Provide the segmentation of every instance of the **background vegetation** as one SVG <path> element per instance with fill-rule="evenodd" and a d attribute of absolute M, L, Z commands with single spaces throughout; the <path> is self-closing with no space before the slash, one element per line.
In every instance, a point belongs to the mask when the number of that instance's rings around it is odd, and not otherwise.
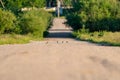
<path fill-rule="evenodd" d="M 21 8 L 28 7 L 32 7 L 41 8 L 46 6 L 46 0 L 2 0 L 3 3 L 5 7 L 5 9 L 10 10 L 14 12 L 16 14 L 21 11 Z M 1 5 L 1 7 L 2 7 L 2 6 Z"/>
<path fill-rule="evenodd" d="M 67 10 L 63 10 L 66 12 L 64 12 L 67 20 L 66 24 L 70 26 L 75 30 L 73 34 L 73 35 L 80 39 L 85 40 L 87 40 L 95 42 L 103 42 L 108 43 L 114 45 L 119 45 L 120 43 L 119 30 L 120 32 L 120 0 L 106 0 L 108 1 L 102 0 L 64 0 L 63 3 L 67 8 L 68 6 Z M 2 0 L 5 7 L 3 7 L 0 3 L 0 40 L 1 44 L 7 41 L 9 42 L 6 43 L 10 43 L 13 39 L 13 43 L 16 42 L 20 43 L 19 42 L 14 40 L 19 39 L 23 40 L 21 41 L 20 42 L 25 41 L 25 43 L 27 39 L 27 42 L 32 39 L 42 39 L 44 35 L 44 33 L 48 28 L 51 24 L 52 20 L 52 15 L 49 13 L 43 10 L 42 10 L 38 8 L 42 8 L 46 6 L 46 1 L 49 1 L 47 0 Z M 23 12 L 23 11 L 20 10 L 23 8 L 31 8 L 31 10 Z M 35 7 L 36 10 L 35 11 L 33 7 Z M 3 37 L 4 34 L 7 37 Z M 6 39 L 8 38 L 9 40 Z M 25 37 L 26 35 L 26 39 Z"/>
<path fill-rule="evenodd" d="M 71 7 L 72 5 L 72 0 L 63 0 L 63 2 L 66 8 L 67 7 Z"/>
<path fill-rule="evenodd" d="M 17 18 L 16 17 L 11 11 L 5 10 L 0 9 L 0 34 L 14 33 L 19 33 L 19 28 L 17 24 Z"/>
<path fill-rule="evenodd" d="M 14 43 L 25 43 L 30 41 L 31 40 L 39 40 L 43 39 L 44 35 L 44 34 L 46 31 L 50 26 L 52 22 L 52 15 L 50 13 L 43 10 L 42 7 L 45 7 L 46 3 L 45 4 L 46 0 L 2 0 L 5 7 L 5 8 L 0 4 L 0 34 L 0 44 L 5 44 L 5 43 L 9 44 Z M 29 10 L 21 11 L 22 7 L 23 9 L 24 7 Z M 29 9 L 30 7 L 30 11 Z M 33 8 L 34 7 L 36 8 Z"/>
<path fill-rule="evenodd" d="M 74 36 L 78 39 L 85 41 L 90 41 L 91 42 L 100 44 L 105 45 L 118 46 L 120 46 L 120 32 L 113 32 L 101 31 L 97 32 L 99 31 L 91 32 L 90 33 L 88 29 L 83 29 L 85 28 L 78 30 L 79 31 L 75 31 L 73 32 L 73 36 Z"/>
<path fill-rule="evenodd" d="M 74 30 L 77 30 L 82 28 L 83 27 L 87 28 L 91 31 L 104 31 L 102 30 L 111 31 L 120 31 L 120 1 L 118 0 L 75 0 L 72 5 L 73 5 L 72 13 L 70 13 L 67 17 L 68 22 L 67 23 L 71 26 L 72 26 Z"/>
<path fill-rule="evenodd" d="M 90 41 L 100 43 L 112 45 L 116 45 L 120 46 L 120 28 L 120 0 L 73 0 L 72 3 L 73 8 L 70 8 L 68 11 L 67 9 L 68 13 L 66 16 L 67 22 L 66 21 L 67 25 L 68 25 L 72 27 L 74 31 L 73 34 L 77 39 Z"/>
<path fill-rule="evenodd" d="M 19 22 L 20 25 L 21 31 L 22 29 L 21 33 L 24 34 L 33 34 L 35 36 L 41 37 L 42 38 L 43 37 L 43 33 L 49 28 L 52 22 L 52 15 L 45 11 L 41 9 L 39 10 L 33 10 L 25 12 L 21 15 L 20 20 L 20 24 Z"/>

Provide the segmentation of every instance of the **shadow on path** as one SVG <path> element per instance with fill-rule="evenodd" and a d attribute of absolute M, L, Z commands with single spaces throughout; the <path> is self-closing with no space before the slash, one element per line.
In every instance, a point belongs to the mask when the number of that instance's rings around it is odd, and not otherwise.
<path fill-rule="evenodd" d="M 72 33 L 69 31 L 61 32 L 63 31 L 51 31 L 50 33 L 49 31 L 49 35 L 45 38 L 72 38 Z"/>
<path fill-rule="evenodd" d="M 45 38 L 50 38 L 48 39 L 55 38 L 53 39 L 58 38 L 56 39 L 61 38 L 72 38 L 72 29 L 66 26 L 64 23 L 66 20 L 65 19 L 55 18 L 53 21 L 53 26 L 49 29 L 49 33 L 47 37 Z"/>

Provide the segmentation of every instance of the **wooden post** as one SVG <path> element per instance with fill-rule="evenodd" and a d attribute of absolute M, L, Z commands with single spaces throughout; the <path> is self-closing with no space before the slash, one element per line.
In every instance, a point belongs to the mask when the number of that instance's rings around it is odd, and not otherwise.
<path fill-rule="evenodd" d="M 4 4 L 3 4 L 2 0 L 0 0 L 2 7 L 5 8 Z"/>

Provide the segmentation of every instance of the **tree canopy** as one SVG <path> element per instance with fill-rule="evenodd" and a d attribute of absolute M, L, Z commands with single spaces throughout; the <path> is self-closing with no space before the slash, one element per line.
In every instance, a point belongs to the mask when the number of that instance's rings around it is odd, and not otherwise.
<path fill-rule="evenodd" d="M 75 29 L 79 29 L 83 27 L 88 28 L 89 28 L 90 31 L 99 31 L 103 30 L 112 31 L 120 31 L 120 1 L 118 0 L 73 0 L 72 4 L 73 6 L 73 10 L 72 12 L 67 18 L 70 25 L 71 26 Z"/>
<path fill-rule="evenodd" d="M 47 6 L 46 5 L 46 0 L 2 0 L 3 4 L 4 5 L 6 9 L 11 10 L 16 13 L 17 12 L 22 8 L 25 7 L 38 7 L 39 8 Z M 1 7 L 2 7 L 2 6 L 1 5 Z"/>

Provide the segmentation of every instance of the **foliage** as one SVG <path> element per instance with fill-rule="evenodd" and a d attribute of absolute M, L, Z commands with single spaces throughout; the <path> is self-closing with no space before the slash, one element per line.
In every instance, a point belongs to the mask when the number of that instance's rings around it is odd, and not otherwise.
<path fill-rule="evenodd" d="M 79 30 L 77 29 L 82 28 L 82 23 L 79 21 L 81 20 L 79 16 L 78 18 L 78 15 L 74 13 L 72 13 L 68 15 L 67 15 L 66 19 L 67 17 L 67 22 L 66 23 L 71 26 L 74 30 Z"/>
<path fill-rule="evenodd" d="M 36 40 L 34 41 L 38 40 L 37 41 L 43 40 L 41 38 L 37 38 L 30 35 L 26 35 L 12 34 L 3 34 L 1 35 L 0 36 L 0 45 L 7 44 L 21 44 L 28 43 L 32 40 Z"/>
<path fill-rule="evenodd" d="M 46 0 L 3 0 L 3 2 L 5 6 L 5 8 L 12 11 L 16 14 L 19 12 L 20 12 L 21 8 L 28 7 L 37 7 L 38 8 L 45 7 L 46 3 Z"/>
<path fill-rule="evenodd" d="M 46 0 L 27 0 L 25 1 L 23 6 L 26 7 L 26 6 L 31 7 L 35 7 L 39 8 L 47 6 L 46 5 Z"/>
<path fill-rule="evenodd" d="M 67 17 L 68 22 L 67 23 L 76 30 L 77 29 L 79 29 L 83 27 L 84 25 L 86 29 L 87 28 L 91 31 L 99 31 L 103 30 L 112 31 L 120 31 L 120 1 L 116 0 L 106 0 L 108 1 L 104 0 L 76 0 L 74 1 L 73 2 L 73 9 L 74 9 L 71 14 L 70 13 Z"/>
<path fill-rule="evenodd" d="M 95 43 L 98 43 L 103 45 L 120 46 L 120 36 L 119 36 L 120 35 L 120 32 L 106 32 L 106 31 L 100 31 L 100 32 L 86 32 L 86 31 L 85 32 L 81 32 L 81 30 L 78 30 L 78 31 L 73 32 L 73 35 L 78 39 L 80 39 L 80 40 L 90 41 L 90 42 L 95 42 Z M 85 32 L 86 32 L 86 33 Z"/>
<path fill-rule="evenodd" d="M 17 25 L 17 20 L 15 15 L 10 11 L 0 9 L 0 33 L 3 33 L 1 34 L 6 33 L 19 33 L 20 31 L 18 26 Z"/>
<path fill-rule="evenodd" d="M 30 10 L 32 11 L 24 12 L 20 19 L 20 23 L 19 23 L 21 27 L 22 33 L 23 34 L 32 34 L 37 37 L 41 37 L 42 38 L 43 37 L 43 33 L 47 30 L 51 23 L 52 18 L 51 14 L 50 14 L 47 12 L 43 10 Z"/>
<path fill-rule="evenodd" d="M 15 13 L 16 13 L 21 10 L 19 9 L 22 8 L 22 0 L 3 0 L 3 2 L 5 6 L 5 8 L 14 12 Z"/>
<path fill-rule="evenodd" d="M 72 0 L 63 0 L 64 5 L 67 6 L 72 6 Z"/>
<path fill-rule="evenodd" d="M 52 15 L 49 13 L 39 8 L 45 7 L 43 6 L 47 5 L 45 3 L 46 0 L 2 0 L 4 5 L 5 5 L 5 8 L 3 9 L 0 8 L 0 44 L 5 44 L 22 43 L 26 43 L 30 41 L 31 40 L 40 40 L 49 33 L 46 30 L 50 27 L 52 19 Z M 35 8 L 31 8 L 31 10 L 22 12 L 20 11 L 22 7 L 23 8 L 25 7 L 38 7 L 34 9 L 36 10 L 32 10 Z M 2 7 L 1 5 L 0 3 L 0 7 Z M 18 15 L 15 15 L 16 14 Z"/>
<path fill-rule="evenodd" d="M 57 0 L 46 0 L 46 6 L 48 7 L 52 7 L 50 6 L 55 7 L 57 3 Z"/>

